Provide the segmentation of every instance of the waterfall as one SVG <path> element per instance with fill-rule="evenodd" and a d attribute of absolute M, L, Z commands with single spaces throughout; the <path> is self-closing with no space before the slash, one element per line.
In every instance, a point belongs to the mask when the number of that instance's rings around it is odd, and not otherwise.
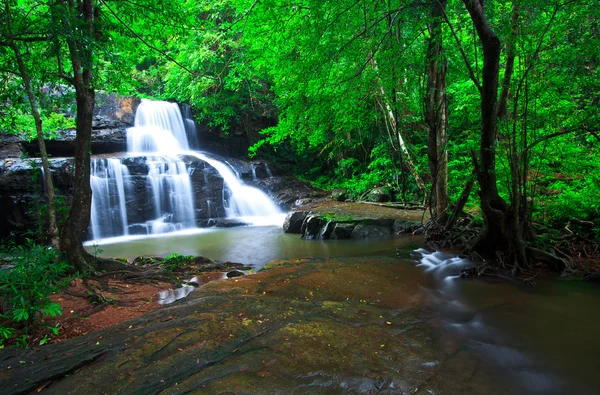
<path fill-rule="evenodd" d="M 198 144 L 195 124 L 191 118 L 189 107 L 183 107 L 184 117 L 177 104 L 143 99 L 136 112 L 134 127 L 127 129 L 127 156 L 123 158 L 92 158 L 91 186 L 92 190 L 92 206 L 90 231 L 92 239 L 129 235 L 161 234 L 196 227 L 194 193 L 190 177 L 192 170 L 182 161 L 181 156 L 191 156 L 205 162 L 216 170 L 223 179 L 223 193 L 221 198 L 226 218 L 241 218 L 244 222 L 262 225 L 283 223 L 282 213 L 266 194 L 256 188 L 244 184 L 239 173 L 231 164 L 221 162 L 200 152 L 190 150 L 190 146 Z M 213 216 L 216 211 L 211 200 L 206 200 L 208 215 Z M 204 188 L 208 186 L 208 174 L 203 170 Z"/>
<path fill-rule="evenodd" d="M 91 230 L 93 238 L 96 239 L 118 235 L 128 235 L 128 229 L 127 215 L 125 203 L 125 181 L 129 174 L 127 167 L 121 164 L 120 160 L 112 158 L 106 159 L 94 159 L 91 164 L 91 176 L 90 180 L 92 191 L 91 224 Z"/>
<path fill-rule="evenodd" d="M 204 161 L 216 169 L 223 179 L 230 193 L 223 192 L 224 206 L 226 209 L 227 217 L 231 218 L 242 217 L 253 222 L 266 223 L 257 217 L 263 217 L 266 221 L 269 217 L 275 224 L 282 213 L 278 207 L 273 202 L 265 193 L 258 189 L 245 184 L 239 179 L 238 174 L 233 171 L 231 165 L 212 159 L 201 153 L 196 152 L 192 153 L 187 153 Z"/>

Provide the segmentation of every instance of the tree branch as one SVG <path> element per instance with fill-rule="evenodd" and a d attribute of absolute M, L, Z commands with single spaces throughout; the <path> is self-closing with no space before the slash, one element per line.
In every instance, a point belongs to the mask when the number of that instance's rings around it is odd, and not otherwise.
<path fill-rule="evenodd" d="M 482 88 L 480 83 L 475 74 L 473 70 L 466 54 L 450 20 L 445 10 L 442 10 L 443 15 L 446 22 L 449 27 L 452 34 L 457 44 L 459 51 L 460 52 L 468 71 L 470 79 L 471 79 L 479 91 L 481 92 Z"/>

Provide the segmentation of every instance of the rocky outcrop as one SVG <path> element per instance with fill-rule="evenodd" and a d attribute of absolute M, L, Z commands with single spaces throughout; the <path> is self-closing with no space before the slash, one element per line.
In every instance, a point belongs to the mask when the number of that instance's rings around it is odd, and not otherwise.
<path fill-rule="evenodd" d="M 295 211 L 288 214 L 284 220 L 283 229 L 285 233 L 301 233 L 302 225 L 308 214 L 308 211 Z"/>
<path fill-rule="evenodd" d="M 378 187 L 371 190 L 367 195 L 366 200 L 370 202 L 388 202 L 392 200 L 391 195 L 389 191 L 389 188 L 382 187 Z"/>
<path fill-rule="evenodd" d="M 368 215 L 348 215 L 355 212 L 357 203 L 337 203 L 333 206 L 328 205 L 326 211 L 315 201 L 315 210 L 299 210 L 288 213 L 284 225 L 284 232 L 300 234 L 303 239 L 360 239 L 390 236 L 405 233 L 411 233 L 422 226 L 417 216 L 418 212 L 402 212 L 392 209 L 386 209 L 379 213 L 367 212 Z M 368 206 L 364 205 L 365 211 Z"/>
<path fill-rule="evenodd" d="M 7 237 L 11 232 L 22 233 L 34 228 L 38 217 L 36 207 L 40 204 L 44 204 L 45 195 L 41 175 L 41 162 L 39 158 L 29 159 L 7 158 L 0 160 L 0 217 L 4 219 L 5 225 L 0 228 L 0 237 Z M 200 227 L 229 227 L 246 225 L 246 223 L 224 219 L 226 213 L 223 205 L 224 183 L 216 169 L 193 156 L 182 157 L 189 170 L 194 201 L 196 225 Z M 300 198 L 319 193 L 291 176 L 273 176 L 267 162 L 233 160 L 212 155 L 216 159 L 228 163 L 247 184 L 257 187 L 268 194 L 285 210 L 294 206 L 294 202 Z M 122 164 L 126 166 L 128 171 L 125 181 L 134 192 L 126 194 L 129 199 L 126 203 L 128 224 L 141 224 L 129 228 L 130 234 L 145 234 L 147 230 L 144 224 L 155 219 L 154 204 L 152 191 L 148 186 L 147 156 L 125 157 L 120 158 Z M 52 176 L 57 190 L 57 196 L 65 202 L 69 200 L 74 169 L 72 158 L 51 158 L 50 163 Z M 292 228 L 293 233 L 299 233 L 303 218 Z M 104 158 L 106 156 L 95 156 L 92 160 Z"/>

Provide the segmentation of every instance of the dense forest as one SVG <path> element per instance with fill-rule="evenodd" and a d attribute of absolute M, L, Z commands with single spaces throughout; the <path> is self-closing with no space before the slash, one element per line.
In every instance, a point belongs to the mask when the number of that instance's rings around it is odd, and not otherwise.
<path fill-rule="evenodd" d="M 228 133 L 243 130 L 250 144 L 248 156 L 267 159 L 293 170 L 296 177 L 324 190 L 343 189 L 349 199 L 361 200 L 374 190 L 382 190 L 393 202 L 425 208 L 428 220 L 423 229 L 431 246 L 465 251 L 468 255 L 518 272 L 541 262 L 560 272 L 571 268 L 573 256 L 595 255 L 600 231 L 600 2 L 592 0 L 430 0 L 294 0 L 135 0 L 3 0 L 0 23 L 0 128 L 4 133 L 24 134 L 39 143 L 46 174 L 50 174 L 44 144 L 61 128 L 76 128 L 76 170 L 72 201 L 57 214 L 51 177 L 45 178 L 48 195 L 47 235 L 54 248 L 66 252 L 69 262 L 83 272 L 115 267 L 83 250 L 90 214 L 90 143 L 95 95 L 100 92 L 189 103 L 199 124 Z"/>

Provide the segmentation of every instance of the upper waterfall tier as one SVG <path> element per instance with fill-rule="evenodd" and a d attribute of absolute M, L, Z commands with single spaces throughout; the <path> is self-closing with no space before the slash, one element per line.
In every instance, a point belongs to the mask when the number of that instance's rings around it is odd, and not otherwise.
<path fill-rule="evenodd" d="M 166 154 L 175 154 L 179 152 L 189 150 L 189 144 L 183 119 L 178 105 L 175 103 L 143 99 L 137 109 L 135 119 L 135 126 L 127 130 L 127 146 L 128 152 L 133 153 L 152 152 Z"/>

